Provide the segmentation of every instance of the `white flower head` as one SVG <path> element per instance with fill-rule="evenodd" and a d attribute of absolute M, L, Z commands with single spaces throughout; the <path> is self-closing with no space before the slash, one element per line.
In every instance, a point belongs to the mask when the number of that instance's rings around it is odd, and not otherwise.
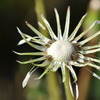
<path fill-rule="evenodd" d="M 94 63 L 99 63 L 100 65 L 100 60 L 88 56 L 87 54 L 98 52 L 100 51 L 100 44 L 95 45 L 91 46 L 85 46 L 85 44 L 97 36 L 99 36 L 100 34 L 100 30 L 89 37 L 85 39 L 80 41 L 80 39 L 92 29 L 96 24 L 100 24 L 100 21 L 95 21 L 88 29 L 81 33 L 77 36 L 76 35 L 81 25 L 87 14 L 84 15 L 81 19 L 76 27 L 73 32 L 69 35 L 70 17 L 70 8 L 69 6 L 67 11 L 65 25 L 63 35 L 62 32 L 60 24 L 60 20 L 58 12 L 56 9 L 54 9 L 56 18 L 57 26 L 57 36 L 56 36 L 49 23 L 42 14 L 41 17 L 45 25 L 44 27 L 40 22 L 38 22 L 41 28 L 41 25 L 43 29 L 47 29 L 49 34 L 51 38 L 48 38 L 46 37 L 40 32 L 30 24 L 27 21 L 26 23 L 29 28 L 38 36 L 36 37 L 32 37 L 24 33 L 23 33 L 17 28 L 19 32 L 23 39 L 19 43 L 19 45 L 26 43 L 30 45 L 32 47 L 36 49 L 41 52 L 35 52 L 21 53 L 15 52 L 16 54 L 21 55 L 30 55 L 41 56 L 41 57 L 27 61 L 23 62 L 19 61 L 18 62 L 22 64 L 26 64 L 30 63 L 38 67 L 46 67 L 45 71 L 43 73 L 40 77 L 36 78 L 38 79 L 42 78 L 49 70 L 53 71 L 57 71 L 58 68 L 61 68 L 63 77 L 62 80 L 64 82 L 66 78 L 65 68 L 68 68 L 70 71 L 73 77 L 75 82 L 77 81 L 77 77 L 75 72 L 73 68 L 73 66 L 80 67 L 90 66 L 100 70 L 100 66 L 99 66 Z M 28 76 L 26 77 L 24 82 L 24 86 L 26 85 L 30 76 L 34 71 L 34 69 L 29 72 L 28 71 Z M 97 75 L 93 73 L 92 74 L 93 76 L 99 79 L 100 79 L 100 77 Z M 36 63 L 41 61 L 43 61 L 43 63 L 39 64 Z M 26 79 L 27 77 L 29 78 L 27 79 Z"/>

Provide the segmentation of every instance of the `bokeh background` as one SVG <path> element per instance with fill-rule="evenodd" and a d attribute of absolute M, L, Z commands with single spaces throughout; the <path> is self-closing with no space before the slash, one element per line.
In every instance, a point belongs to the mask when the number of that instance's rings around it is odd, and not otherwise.
<path fill-rule="evenodd" d="M 26 51 L 32 51 L 33 49 L 26 44 L 21 46 L 17 46 L 17 44 L 21 38 L 16 29 L 17 25 L 22 31 L 26 33 L 34 36 L 34 34 L 30 29 L 29 30 L 25 24 L 26 20 L 31 23 L 31 24 L 37 28 L 38 28 L 37 21 L 37 19 L 35 9 L 35 0 L 0 0 L 0 50 L 0 100 L 49 100 L 48 87 L 45 77 L 42 79 L 38 81 L 34 81 L 34 78 L 38 76 L 43 71 L 42 69 L 38 69 L 35 74 L 33 74 L 27 86 L 23 90 L 22 86 L 22 82 L 26 74 L 32 66 L 30 65 L 21 65 L 16 62 L 16 59 L 23 60 L 27 60 L 26 56 L 20 57 L 13 53 L 12 50 L 23 52 Z M 54 8 L 57 8 L 58 11 L 61 19 L 61 23 L 62 29 L 63 29 L 65 21 L 65 17 L 67 8 L 69 5 L 71 8 L 71 16 L 70 33 L 74 29 L 81 17 L 88 11 L 88 15 L 87 19 L 83 25 L 82 29 L 80 29 L 79 33 L 84 29 L 88 27 L 94 20 L 100 20 L 100 0 L 43 0 L 44 2 L 47 18 L 56 33 L 56 25 L 54 12 Z M 88 71 L 81 70 L 78 68 L 75 69 L 81 79 L 79 83 L 81 87 L 81 93 L 83 94 L 87 93 L 85 95 L 87 99 L 82 99 L 85 100 L 100 100 L 100 81 L 92 77 L 91 76 Z M 100 42 L 100 38 L 96 38 L 92 43 L 95 43 Z M 100 30 L 100 26 L 96 26 L 94 31 Z M 83 92 L 85 87 L 88 87 L 87 92 Z M 93 71 L 94 71 L 100 75 L 100 72 L 93 69 Z M 96 57 L 100 58 L 100 53 L 98 53 Z M 62 90 L 63 92 L 63 86 L 61 86 Z M 66 100 L 63 97 L 62 100 Z"/>

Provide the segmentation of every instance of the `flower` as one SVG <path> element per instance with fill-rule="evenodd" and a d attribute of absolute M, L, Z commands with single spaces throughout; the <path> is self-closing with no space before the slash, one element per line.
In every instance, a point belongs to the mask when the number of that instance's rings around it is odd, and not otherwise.
<path fill-rule="evenodd" d="M 26 43 L 30 45 L 32 47 L 36 49 L 41 52 L 32 52 L 24 53 L 14 52 L 19 55 L 30 55 L 41 56 L 41 57 L 27 61 L 24 62 L 18 61 L 20 64 L 27 64 L 31 63 L 32 65 L 37 66 L 36 68 L 34 67 L 28 72 L 23 82 L 23 87 L 25 87 L 30 77 L 35 70 L 39 67 L 43 67 L 47 66 L 44 72 L 36 79 L 41 79 L 49 70 L 52 71 L 57 71 L 58 68 L 61 68 L 63 78 L 62 79 L 63 83 L 65 81 L 66 77 L 65 72 L 65 68 L 68 68 L 70 71 L 73 77 L 75 82 L 77 81 L 77 77 L 75 72 L 73 68 L 73 66 L 80 67 L 90 66 L 95 68 L 98 70 L 100 70 L 100 66 L 99 66 L 94 63 L 100 63 L 100 60 L 88 56 L 88 54 L 98 52 L 100 51 L 100 44 L 89 46 L 84 46 L 85 44 L 97 36 L 100 35 L 100 30 L 89 37 L 83 40 L 79 41 L 82 37 L 90 31 L 96 24 L 100 24 L 100 21 L 95 21 L 88 29 L 81 33 L 77 36 L 76 35 L 81 25 L 87 14 L 86 14 L 83 16 L 74 30 L 71 34 L 72 35 L 68 36 L 69 34 L 70 16 L 70 7 L 68 7 L 66 18 L 64 31 L 62 35 L 62 33 L 60 24 L 60 20 L 58 12 L 56 9 L 54 9 L 56 18 L 57 26 L 57 36 L 56 36 L 51 27 L 49 23 L 42 14 L 41 17 L 45 25 L 44 27 L 39 21 L 39 25 L 44 29 L 47 29 L 50 36 L 50 38 L 45 37 L 45 36 L 30 24 L 27 21 L 26 24 L 37 36 L 33 37 L 26 34 L 20 31 L 20 30 L 17 26 L 18 31 L 22 37 L 23 39 L 17 44 L 20 45 Z M 92 73 L 93 76 L 99 79 L 100 79 L 100 78 L 96 73 Z M 43 62 L 38 64 L 38 62 L 41 62 L 41 61 Z"/>

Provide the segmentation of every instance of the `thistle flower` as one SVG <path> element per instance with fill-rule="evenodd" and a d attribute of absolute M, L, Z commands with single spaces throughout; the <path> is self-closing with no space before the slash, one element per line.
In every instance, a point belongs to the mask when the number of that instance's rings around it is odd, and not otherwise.
<path fill-rule="evenodd" d="M 60 20 L 58 12 L 56 9 L 54 9 L 55 13 L 56 20 L 57 24 L 57 36 L 56 36 L 49 23 L 42 14 L 41 17 L 45 25 L 45 26 L 38 22 L 39 24 L 44 30 L 47 29 L 50 36 L 50 38 L 45 37 L 45 36 L 30 24 L 27 21 L 26 24 L 37 36 L 33 37 L 26 34 L 20 31 L 20 30 L 17 26 L 18 31 L 22 37 L 23 39 L 17 44 L 20 45 L 26 43 L 30 45 L 32 47 L 36 49 L 41 52 L 32 52 L 24 53 L 14 52 L 19 55 L 25 55 L 42 56 L 35 59 L 32 59 L 24 62 L 18 61 L 21 64 L 27 64 L 31 63 L 33 65 L 32 69 L 28 72 L 23 82 L 23 87 L 25 87 L 30 77 L 35 70 L 39 67 L 46 67 L 45 71 L 37 78 L 35 79 L 40 79 L 49 71 L 54 71 L 54 72 L 58 70 L 58 68 L 61 68 L 62 74 L 62 81 L 64 82 L 66 78 L 65 68 L 68 68 L 72 75 L 75 83 L 77 81 L 77 77 L 73 67 L 83 67 L 87 66 L 87 65 L 97 69 L 98 70 L 100 70 L 100 66 L 96 65 L 95 63 L 96 63 L 100 64 L 100 60 L 95 58 L 89 57 L 89 55 L 87 54 L 99 52 L 100 50 L 100 44 L 89 46 L 85 46 L 85 44 L 97 36 L 100 35 L 100 30 L 89 37 L 81 41 L 79 41 L 82 37 L 90 31 L 96 24 L 100 24 L 100 21 L 95 21 L 88 29 L 81 33 L 77 36 L 76 35 L 81 25 L 87 14 L 84 15 L 81 19 L 76 27 L 73 32 L 69 35 L 70 16 L 70 7 L 68 7 L 66 17 L 65 26 L 63 34 L 62 33 L 61 27 L 60 24 Z M 97 74 L 92 72 L 92 75 L 97 78 L 100 79 L 100 78 Z M 38 63 L 38 62 L 42 62 L 43 63 Z"/>

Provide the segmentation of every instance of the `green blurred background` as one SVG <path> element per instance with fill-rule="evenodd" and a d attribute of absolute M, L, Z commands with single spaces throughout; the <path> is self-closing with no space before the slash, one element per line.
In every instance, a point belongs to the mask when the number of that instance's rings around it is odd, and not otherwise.
<path fill-rule="evenodd" d="M 48 97 L 48 93 L 47 84 L 45 78 L 45 77 L 42 79 L 38 81 L 34 81 L 34 78 L 38 76 L 43 70 L 39 69 L 37 71 L 31 78 L 29 82 L 27 87 L 23 89 L 21 85 L 24 78 L 26 74 L 32 66 L 30 65 L 19 65 L 16 61 L 16 59 L 22 59 L 20 60 L 27 59 L 27 58 L 23 56 L 24 57 L 20 57 L 13 53 L 12 50 L 23 52 L 26 51 L 31 51 L 34 49 L 27 45 L 17 46 L 18 41 L 22 38 L 21 37 L 18 33 L 16 29 L 16 26 L 18 26 L 22 31 L 26 33 L 34 36 L 34 34 L 29 30 L 25 24 L 26 19 L 29 23 L 30 23 L 37 28 L 37 21 L 35 9 L 35 0 L 0 0 L 0 45 L 1 43 L 0 52 L 0 100 L 49 100 Z M 100 6 L 98 10 L 96 7 L 98 6 L 96 5 L 100 3 L 100 0 L 44 0 L 44 2 L 46 10 L 47 18 L 56 33 L 56 24 L 54 12 L 54 8 L 57 8 L 58 11 L 61 19 L 61 25 L 63 30 L 65 19 L 66 11 L 68 6 L 72 7 L 71 8 L 71 16 L 70 33 L 74 29 L 80 19 L 86 12 L 91 12 L 88 14 L 90 14 L 87 22 L 85 22 L 85 25 L 87 25 L 91 23 L 96 19 L 100 20 Z M 89 89 L 87 97 L 87 100 L 100 100 L 100 81 L 94 78 L 91 78 Z M 92 1 L 96 1 L 99 3 L 92 3 L 95 5 L 92 5 L 90 2 Z M 77 72 L 79 76 L 79 69 L 75 69 Z M 100 72 L 94 71 L 100 75 Z M 98 57 L 100 57 L 100 53 L 99 52 Z M 63 97 L 62 100 L 65 100 Z M 89 26 L 85 26 L 85 28 L 87 27 Z M 63 91 L 63 87 L 62 85 L 62 89 Z M 82 77 L 85 78 L 86 76 Z M 81 32 L 81 31 L 82 30 L 78 31 Z M 100 31 L 100 26 L 99 29 Z"/>

